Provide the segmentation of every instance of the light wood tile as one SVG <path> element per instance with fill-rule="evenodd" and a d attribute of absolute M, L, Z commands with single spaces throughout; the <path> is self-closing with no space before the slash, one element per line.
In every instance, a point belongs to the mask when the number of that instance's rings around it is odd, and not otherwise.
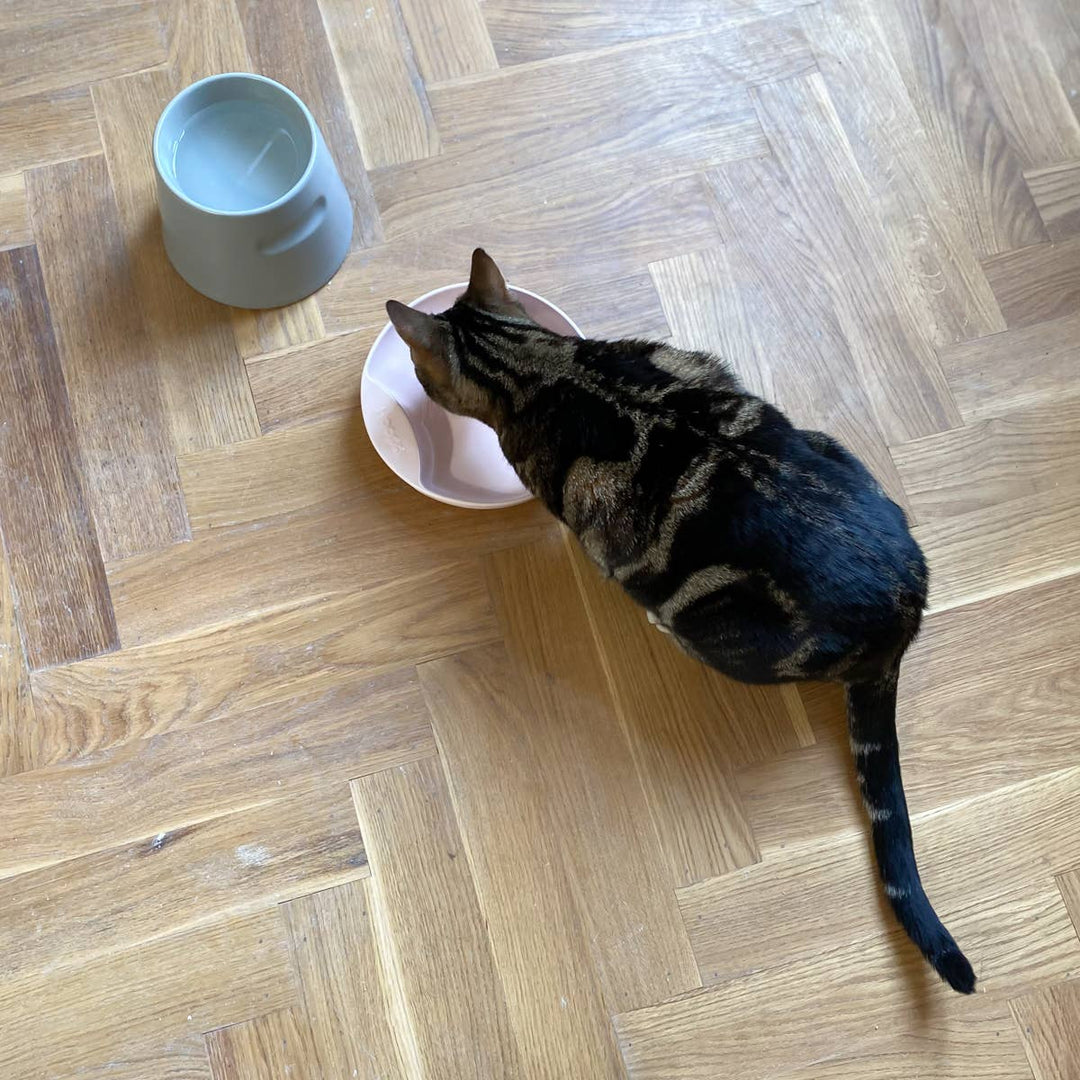
<path fill-rule="evenodd" d="M 705 5 L 692 0 L 611 0 L 585 5 L 573 0 L 483 0 L 483 14 L 501 65 L 505 66 L 573 53 L 595 50 L 640 39 L 704 31 L 724 26 L 734 26 L 768 16 L 788 14 L 806 0 L 721 0 Z"/>
<path fill-rule="evenodd" d="M 326 334 L 316 294 L 285 307 L 265 310 L 232 309 L 231 316 L 237 349 L 245 360 L 320 341 Z"/>
<path fill-rule="evenodd" d="M 32 236 L 26 199 L 25 184 L 21 172 L 5 176 L 0 176 L 0 249 L 27 245 L 32 242 Z"/>
<path fill-rule="evenodd" d="M 133 3 L 121 6 L 97 5 L 91 10 L 64 15 L 60 18 L 20 20 L 16 26 L 5 31 L 5 62 L 0 72 L 0 95 L 9 98 L 48 93 L 162 63 L 166 58 L 157 3 Z"/>
<path fill-rule="evenodd" d="M 1080 236 L 1074 236 L 1055 244 L 1038 245 L 999 255 L 985 261 L 983 265 L 1009 327 L 1034 326 L 1080 310 L 1080 270 L 1077 265 L 1080 254 Z"/>
<path fill-rule="evenodd" d="M 34 707 L 24 649 L 15 613 L 14 596 L 7 557 L 0 537 L 0 777 L 23 771 L 27 766 L 26 733 L 34 727 Z"/>
<path fill-rule="evenodd" d="M 959 514 L 1002 507 L 1005 503 L 1037 493 L 1051 493 L 1060 500 L 1080 501 L 1080 399 L 1067 399 L 1009 413 L 893 448 L 891 452 L 918 521 L 926 522 Z"/>
<path fill-rule="evenodd" d="M 1058 241 L 1080 233 L 1080 162 L 1073 161 L 1027 172 L 1025 177 L 1051 240 Z"/>
<path fill-rule="evenodd" d="M 99 1078 L 117 1074 L 127 1080 L 153 1075 L 194 1077 L 206 1074 L 190 1069 L 178 1074 L 155 1068 L 163 1047 L 215 1027 L 240 1021 L 252 1015 L 292 1006 L 296 999 L 282 923 L 276 910 L 223 920 L 90 963 L 65 966 L 47 974 L 7 980 L 1 986 L 3 1058 L 13 1075 L 39 1077 L 84 1075 Z"/>
<path fill-rule="evenodd" d="M 428 84 L 493 70 L 498 66 L 494 50 L 483 19 L 480 0 L 399 0 L 401 12 L 415 53 L 420 74 Z"/>
<path fill-rule="evenodd" d="M 360 378 L 366 354 L 376 335 L 372 329 L 364 332 L 337 334 L 315 343 L 250 360 L 247 367 L 249 381 L 263 431 L 355 408 L 359 401 Z"/>
<path fill-rule="evenodd" d="M 73 415 L 89 501 L 106 561 L 161 547 L 187 537 L 188 529 L 155 366 L 155 351 L 140 314 L 105 159 L 95 156 L 27 173 L 32 219 Z"/>
<path fill-rule="evenodd" d="M 559 1080 L 582 1076 L 615 1078 L 623 1076 L 589 947 L 586 928 L 565 851 L 574 838 L 557 830 L 534 741 L 541 718 L 526 708 L 520 686 L 504 648 L 494 647 L 421 666 L 420 677 L 430 708 L 451 791 L 488 928 L 525 1076 L 543 1075 Z"/>
<path fill-rule="evenodd" d="M 40 765 L 77 757 L 101 748 L 221 719 L 276 702 L 287 709 L 294 686 L 312 680 L 326 682 L 368 677 L 492 641 L 498 636 L 490 601 L 477 563 L 457 563 L 351 596 L 283 608 L 264 618 L 209 628 L 189 637 L 122 651 L 97 660 L 38 671 L 33 684 L 37 710 L 32 759 Z"/>
<path fill-rule="evenodd" d="M 422 159 L 441 152 L 440 140 L 424 85 L 421 81 L 398 3 L 393 0 L 373 0 L 358 13 L 355 5 L 345 0 L 320 0 L 321 9 L 360 143 L 364 164 L 370 169 Z"/>
<path fill-rule="evenodd" d="M 440 765 L 431 759 L 360 779 L 352 783 L 357 812 L 371 858 L 375 930 L 401 984 L 413 1040 L 418 1074 L 484 1078 L 522 1076 L 516 1042 L 509 1023 L 503 987 L 495 967 L 485 925 Z"/>
<path fill-rule="evenodd" d="M 942 365 L 961 414 L 967 423 L 1007 414 L 1022 408 L 1037 407 L 1080 395 L 1080 383 L 1076 378 L 1077 366 L 1075 346 L 1080 328 L 1080 313 L 1033 326 L 1020 328 L 952 348 L 942 353 Z"/>
<path fill-rule="evenodd" d="M 862 5 L 880 21 L 889 48 L 924 127 L 932 155 L 928 166 L 935 169 L 941 190 L 962 221 L 968 240 L 978 255 L 989 255 L 1045 240 L 1046 234 L 1022 173 L 1023 162 L 998 114 L 948 3 L 937 0 L 896 0 L 890 3 L 868 0 Z"/>
<path fill-rule="evenodd" d="M 443 153 L 427 161 L 379 171 L 374 178 L 375 192 L 388 237 L 415 230 L 421 223 L 450 224 L 473 218 L 480 207 L 489 215 L 520 208 L 523 193 L 537 202 L 556 200 L 565 192 L 632 179 L 679 175 L 718 163 L 765 152 L 767 145 L 742 86 L 812 70 L 814 58 L 793 21 L 767 20 L 698 37 L 643 43 L 599 56 L 572 56 L 552 62 L 499 72 L 489 78 L 444 87 L 431 92 L 432 109 L 445 143 Z M 510 163 L 493 149 L 512 136 L 522 149 Z M 693 88 L 715 84 L 717 91 L 704 95 Z M 634 94 L 625 94 L 625 79 L 635 86 Z M 674 99 L 682 103 L 676 111 L 666 106 Z M 545 101 L 545 111 L 536 110 L 537 100 Z M 556 126 L 549 121 L 553 114 L 562 118 Z"/>
<path fill-rule="evenodd" d="M 174 445 L 181 452 L 230 442 L 257 434 L 257 420 L 245 372 L 233 342 L 227 309 L 203 297 L 184 282 L 169 263 L 161 239 L 150 137 L 161 111 L 182 85 L 170 72 L 158 70 L 97 84 L 93 91 L 125 245 L 130 260 L 137 299 L 151 341 L 160 360 L 156 365 Z"/>
<path fill-rule="evenodd" d="M 1036 1080 L 1066 1080 L 1080 1071 L 1080 984 L 1074 981 L 1055 984 L 1018 999 L 1012 1003 L 1012 1011 L 1028 1054 Z"/>
<path fill-rule="evenodd" d="M 300 797 L 274 802 L 141 838 L 137 842 L 0 880 L 0 894 L 5 914 L 0 933 L 4 953 L 0 966 L 5 979 L 139 947 L 142 943 L 226 915 L 271 908 L 279 901 L 367 874 L 367 860 L 346 782 L 317 786 Z"/>
<path fill-rule="evenodd" d="M 890 53 L 884 31 L 863 0 L 833 0 L 826 6 L 816 5 L 801 12 L 802 23 L 860 171 L 867 184 L 895 262 L 918 296 L 929 319 L 931 342 L 938 347 L 1005 329 L 1004 320 L 988 283 L 963 230 L 961 220 L 939 191 L 932 148 Z"/>
<path fill-rule="evenodd" d="M 381 238 L 381 226 L 355 131 L 353 127 L 317 0 L 236 0 L 251 59 L 259 72 L 282 82 L 296 93 L 310 109 L 329 147 L 340 175 L 352 199 L 354 211 L 353 247 L 370 247 Z"/>
<path fill-rule="evenodd" d="M 412 1045 L 412 1030 L 396 1031 L 391 1001 L 373 927 L 369 880 L 360 880 L 295 899 L 282 906 L 289 934 L 290 946 L 298 974 L 301 1001 L 312 1030 L 315 1049 L 325 1077 L 354 1077 L 360 1080 L 401 1080 L 405 1076 L 398 1047 L 400 1040 Z"/>
<path fill-rule="evenodd" d="M 319 1080 L 322 1075 L 317 1059 L 310 1025 L 305 1015 L 295 1007 L 270 1013 L 230 1026 L 217 1029 L 206 1034 L 206 1046 L 214 1080 L 266 1080 L 283 1076 L 289 1080 Z"/>
<path fill-rule="evenodd" d="M 234 0 L 170 0 L 163 10 L 170 68 L 179 88 L 212 74 L 253 70 Z"/>
<path fill-rule="evenodd" d="M 431 755 L 434 751 L 428 717 L 412 672 L 329 682 L 308 679 L 292 687 L 286 700 L 180 731 L 94 753 L 72 762 L 0 779 L 0 814 L 8 840 L 3 847 L 0 876 L 25 871 L 131 843 L 314 788 Z"/>
<path fill-rule="evenodd" d="M 0 252 L 0 416 L 4 437 L 0 441 L 0 493 L 3 505 L 2 528 L 11 593 L 18 604 L 18 619 L 28 664 L 39 667 L 93 655 L 117 647 L 118 640 L 94 522 L 89 513 L 75 431 L 36 251 L 29 248 Z"/>
<path fill-rule="evenodd" d="M 85 87 L 8 100 L 0 99 L 0 158 L 5 172 L 18 171 L 58 161 L 99 154 L 101 150 L 100 135 L 89 91 Z"/>
<path fill-rule="evenodd" d="M 698 985 L 698 976 L 673 899 L 666 865 L 628 744 L 609 695 L 587 617 L 562 536 L 557 535 L 537 544 L 500 553 L 489 559 L 492 589 L 512 666 L 523 687 L 525 704 L 544 722 L 537 726 L 533 743 L 540 770 L 551 791 L 550 804 L 557 833 L 574 841 L 565 848 L 607 1007 L 613 1012 L 671 996 Z"/>

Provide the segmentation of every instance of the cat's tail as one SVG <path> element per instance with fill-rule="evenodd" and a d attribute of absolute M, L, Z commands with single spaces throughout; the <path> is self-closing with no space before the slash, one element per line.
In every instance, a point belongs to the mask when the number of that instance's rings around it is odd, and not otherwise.
<path fill-rule="evenodd" d="M 874 847 L 883 888 L 898 921 L 938 974 L 956 991 L 967 994 L 975 991 L 975 972 L 935 912 L 924 891 L 915 860 L 910 823 L 902 784 L 896 728 L 896 679 L 895 672 L 875 682 L 849 684 L 847 690 L 849 733 L 864 805 L 871 822 Z"/>

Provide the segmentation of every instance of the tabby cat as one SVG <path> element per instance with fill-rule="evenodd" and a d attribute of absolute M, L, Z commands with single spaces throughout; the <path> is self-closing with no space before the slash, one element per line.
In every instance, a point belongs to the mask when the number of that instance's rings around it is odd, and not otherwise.
<path fill-rule="evenodd" d="M 715 356 L 637 340 L 606 342 L 564 337 L 539 327 L 514 300 L 493 260 L 477 249 L 467 290 L 449 311 L 434 317 L 390 300 L 387 313 L 411 352 L 417 376 L 430 398 L 451 412 L 477 418 L 496 430 L 503 452 L 527 487 L 570 528 L 605 575 L 614 578 L 687 653 L 734 679 L 754 683 L 828 679 L 846 685 L 850 741 L 885 893 L 899 922 L 940 976 L 959 992 L 973 992 L 975 972 L 932 908 L 918 876 L 900 769 L 895 716 L 898 664 L 918 631 L 927 593 L 927 566 L 904 516 L 860 462 L 829 435 L 796 429 L 775 407 L 744 391 L 727 365 Z"/>

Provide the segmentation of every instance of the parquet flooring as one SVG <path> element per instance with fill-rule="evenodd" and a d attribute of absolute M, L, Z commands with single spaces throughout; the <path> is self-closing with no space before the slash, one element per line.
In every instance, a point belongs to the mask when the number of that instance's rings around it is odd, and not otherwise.
<path fill-rule="evenodd" d="M 166 0 L 4 0 L 0 20 L 0 1068 L 4 1080 L 713 1080 L 1076 1079 L 1080 1073 L 1080 10 L 1068 0 Z M 932 568 L 932 609 L 900 681 L 900 730 L 915 839 L 929 893 L 977 969 L 980 993 L 963 999 L 939 985 L 892 921 L 877 889 L 834 687 L 746 688 L 678 655 L 535 504 L 493 514 L 450 510 L 399 485 L 367 444 L 357 406 L 360 366 L 384 319 L 382 304 L 462 278 L 475 245 L 487 246 L 515 282 L 551 296 L 595 336 L 650 336 L 723 352 L 751 387 L 856 448 L 911 516 Z M 148 136 L 162 104 L 187 81 L 235 68 L 261 71 L 297 89 L 317 115 L 355 202 L 358 229 L 344 268 L 319 295 L 280 312 L 234 312 L 198 297 L 167 266 L 156 225 Z"/>

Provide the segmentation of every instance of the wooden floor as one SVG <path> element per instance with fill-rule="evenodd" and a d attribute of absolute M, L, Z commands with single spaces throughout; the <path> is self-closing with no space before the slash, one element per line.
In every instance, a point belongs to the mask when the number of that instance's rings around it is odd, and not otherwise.
<path fill-rule="evenodd" d="M 0 1062 L 3 1077 L 107 1080 L 533 1080 L 891 1080 L 1076 1080 L 1080 1070 L 1080 12 L 1073 0 L 479 0 L 4 0 L 0 15 Z M 474 245 L 486 245 L 515 282 L 551 296 L 595 336 L 652 336 L 723 352 L 752 388 L 853 446 L 910 512 L 933 569 L 932 612 L 902 676 L 900 728 L 916 841 L 929 893 L 977 969 L 981 993 L 965 1000 L 940 985 L 890 919 L 876 888 L 835 688 L 751 689 L 724 681 L 677 654 L 534 505 L 493 513 L 452 511 L 401 486 L 371 451 L 356 406 L 362 359 L 385 318 L 382 305 L 463 278 Z M 148 138 L 163 103 L 195 77 L 242 68 L 281 78 L 312 106 L 356 203 L 355 248 L 330 286 L 292 309 L 254 314 L 224 309 L 190 292 L 165 263 L 156 218 Z"/>

